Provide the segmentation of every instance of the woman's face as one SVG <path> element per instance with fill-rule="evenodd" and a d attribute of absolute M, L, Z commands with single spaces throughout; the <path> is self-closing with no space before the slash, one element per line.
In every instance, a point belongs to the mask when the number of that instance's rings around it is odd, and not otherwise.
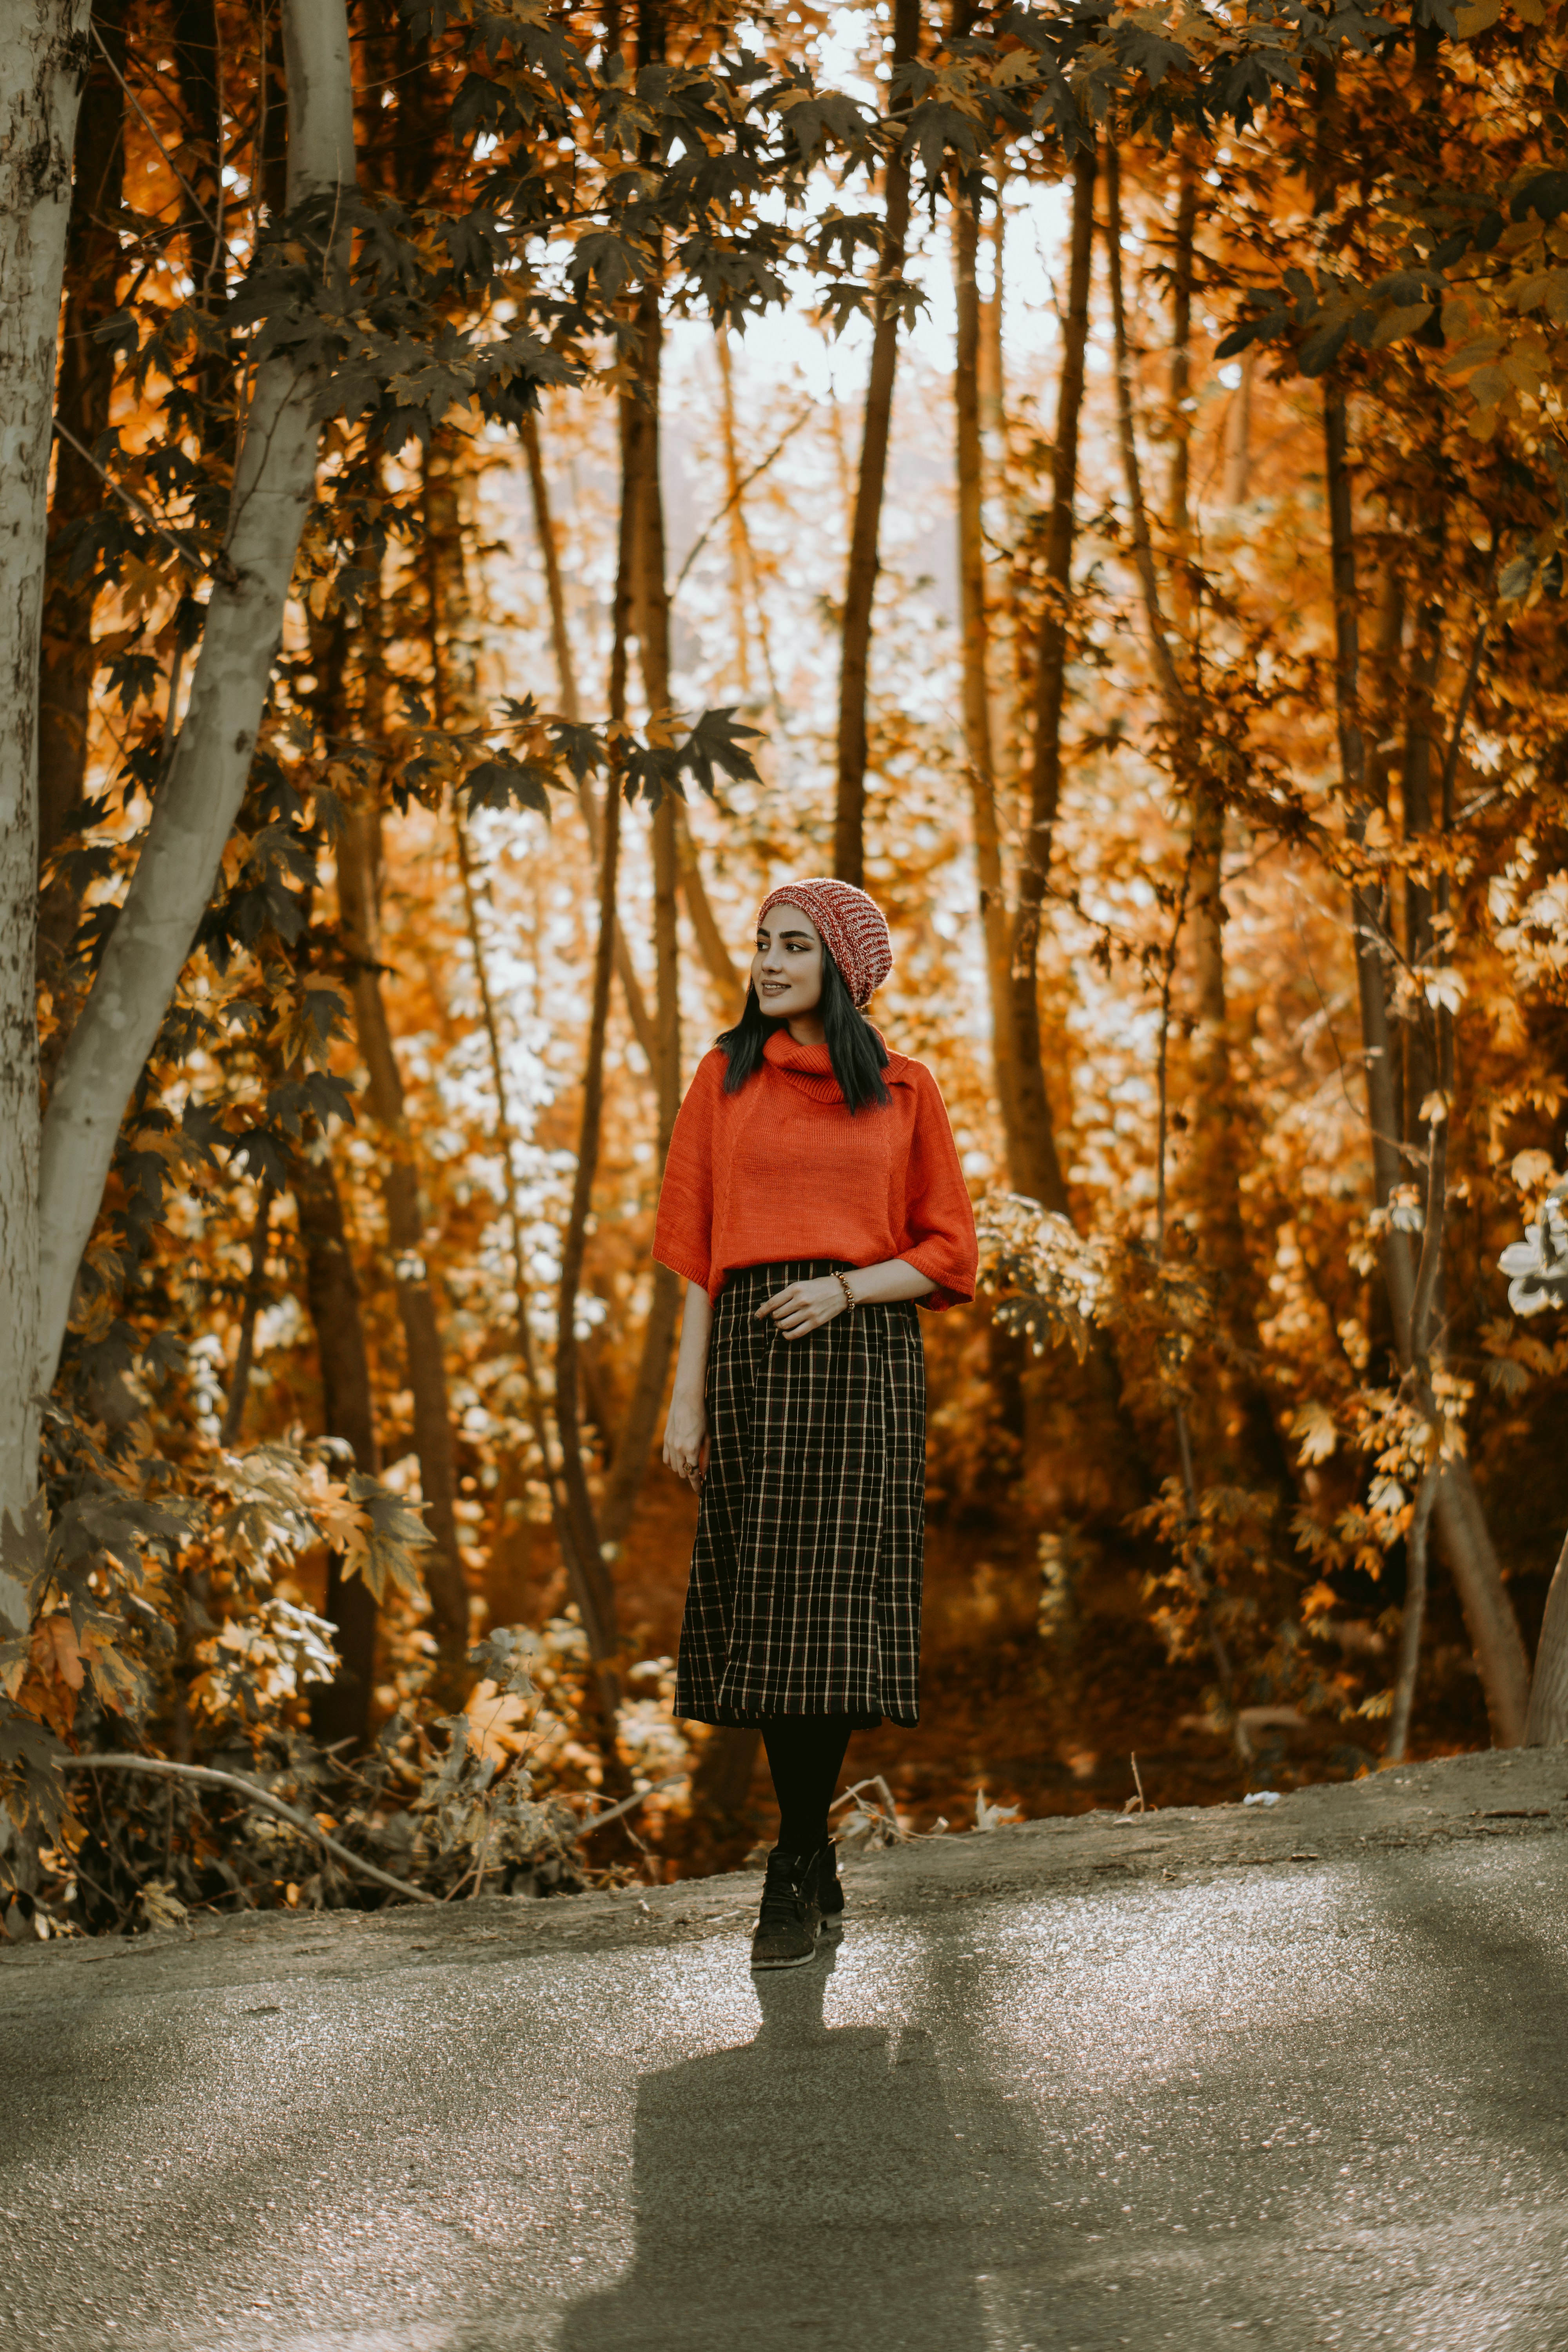
<path fill-rule="evenodd" d="M 758 929 L 756 950 L 751 965 L 751 977 L 763 1012 L 771 1019 L 796 1019 L 815 1013 L 820 1005 L 823 979 L 823 949 L 819 933 L 805 911 L 786 901 L 771 908 Z"/>

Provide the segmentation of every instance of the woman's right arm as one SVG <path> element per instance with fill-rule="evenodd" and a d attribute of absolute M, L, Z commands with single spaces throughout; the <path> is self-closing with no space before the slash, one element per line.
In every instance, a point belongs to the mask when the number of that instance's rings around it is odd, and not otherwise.
<path fill-rule="evenodd" d="M 709 1454 L 705 1402 L 705 1381 L 712 1315 L 712 1306 L 704 1285 L 688 1280 L 675 1381 L 663 1445 L 663 1460 L 700 1494 Z"/>

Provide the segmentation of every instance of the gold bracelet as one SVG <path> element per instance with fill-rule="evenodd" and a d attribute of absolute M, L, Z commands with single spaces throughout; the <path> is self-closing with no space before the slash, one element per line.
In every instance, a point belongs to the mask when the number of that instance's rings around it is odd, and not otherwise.
<path fill-rule="evenodd" d="M 847 1275 L 842 1272 L 836 1271 L 835 1277 L 844 1293 L 851 1313 L 858 1307 L 858 1302 L 851 1287 Z"/>

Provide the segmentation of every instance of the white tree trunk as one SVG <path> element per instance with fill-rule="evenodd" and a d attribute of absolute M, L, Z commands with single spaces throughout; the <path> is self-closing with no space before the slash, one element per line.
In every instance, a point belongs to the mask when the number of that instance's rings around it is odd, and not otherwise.
<path fill-rule="evenodd" d="M 37 891 L 37 717 L 40 622 L 46 556 L 47 495 L 58 327 L 71 186 L 72 155 L 90 0 L 0 0 L 0 1511 L 19 1519 L 37 1486 L 39 1394 L 37 1230 L 39 1107 L 35 967 Z"/>
<path fill-rule="evenodd" d="M 120 1121 L 171 1003 L 246 790 L 301 530 L 313 492 L 320 430 L 310 413 L 316 381 L 282 355 L 258 369 L 236 472 L 226 546 L 229 570 L 212 592 L 187 714 L 155 803 L 148 835 L 95 983 L 61 1060 L 43 1131 L 39 1221 L 38 1383 L 49 1386 L 65 1335 L 79 1265 L 100 1206 Z M 284 0 L 289 115 L 288 205 L 353 182 L 354 130 L 345 0 Z"/>

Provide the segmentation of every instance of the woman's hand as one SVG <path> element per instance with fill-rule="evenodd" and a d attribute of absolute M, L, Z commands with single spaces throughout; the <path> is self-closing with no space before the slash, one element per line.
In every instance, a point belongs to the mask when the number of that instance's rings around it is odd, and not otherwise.
<path fill-rule="evenodd" d="M 796 1282 L 764 1300 L 756 1311 L 757 1318 L 771 1316 L 785 1338 L 797 1339 L 823 1326 L 848 1308 L 849 1301 L 837 1276 L 829 1276 Z"/>
<path fill-rule="evenodd" d="M 685 1395 L 678 1389 L 673 1396 L 663 1444 L 663 1459 L 668 1465 L 700 1495 L 710 1458 L 705 1404 L 700 1395 Z"/>

